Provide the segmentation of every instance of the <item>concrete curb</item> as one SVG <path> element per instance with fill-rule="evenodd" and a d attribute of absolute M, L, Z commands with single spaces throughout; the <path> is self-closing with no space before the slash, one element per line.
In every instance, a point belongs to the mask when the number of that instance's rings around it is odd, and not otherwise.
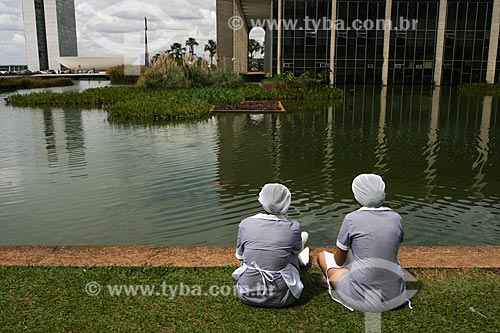
<path fill-rule="evenodd" d="M 0 266 L 73 266 L 77 267 L 136 266 L 163 267 L 213 267 L 236 266 L 240 263 L 234 258 L 235 248 L 213 246 L 195 247 L 173 246 L 164 247 L 152 246 L 62 246 L 53 247 L 45 246 L 0 246 Z M 408 268 L 500 268 L 500 246 L 401 246 L 399 254 L 399 259 L 403 267 Z M 334 247 L 311 247 L 311 262 L 316 266 L 315 257 L 321 251 L 334 251 Z"/>

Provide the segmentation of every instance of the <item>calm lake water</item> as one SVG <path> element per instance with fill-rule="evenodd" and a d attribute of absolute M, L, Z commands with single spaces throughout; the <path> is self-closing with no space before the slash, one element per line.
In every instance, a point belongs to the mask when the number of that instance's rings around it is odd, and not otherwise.
<path fill-rule="evenodd" d="M 403 217 L 405 229 L 405 245 L 457 245 L 500 244 L 500 100 L 489 97 L 461 97 L 451 88 L 433 89 L 429 87 L 390 87 L 359 86 L 347 90 L 343 103 L 284 103 L 290 112 L 284 115 L 220 115 L 204 121 L 157 126 L 112 124 L 106 120 L 106 113 L 96 110 L 12 108 L 0 101 L 0 245 L 38 244 L 43 245 L 149 244 L 154 245 L 234 245 L 239 221 L 260 211 L 257 196 L 261 186 L 268 182 L 282 182 L 292 190 L 292 206 L 289 217 L 300 221 L 303 229 L 309 231 L 312 245 L 333 245 L 344 215 L 358 208 L 350 190 L 351 181 L 358 173 L 375 172 L 385 177 L 388 193 L 386 205 L 398 211 Z M 83 82 L 73 87 L 53 90 L 83 89 L 100 84 Z"/>

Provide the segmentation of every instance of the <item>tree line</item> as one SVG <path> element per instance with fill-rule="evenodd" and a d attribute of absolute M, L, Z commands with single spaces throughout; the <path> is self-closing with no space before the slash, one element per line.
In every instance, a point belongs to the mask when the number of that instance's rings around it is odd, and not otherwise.
<path fill-rule="evenodd" d="M 195 47 L 200 45 L 195 38 L 189 37 L 185 42 L 184 46 L 178 42 L 171 44 L 169 49 L 165 50 L 163 53 L 169 54 L 178 60 L 182 59 L 183 55 L 187 52 L 193 57 L 197 57 L 195 51 Z M 257 61 L 259 60 L 254 57 L 259 53 L 264 53 L 264 46 L 254 39 L 250 39 L 248 46 L 248 52 L 249 68 L 254 69 L 261 70 L 261 61 Z M 210 65 L 214 67 L 214 59 L 217 53 L 217 45 L 214 40 L 210 39 L 204 46 L 204 52 L 208 52 L 210 60 Z M 154 62 L 163 54 L 159 52 L 152 57 L 152 62 Z"/>

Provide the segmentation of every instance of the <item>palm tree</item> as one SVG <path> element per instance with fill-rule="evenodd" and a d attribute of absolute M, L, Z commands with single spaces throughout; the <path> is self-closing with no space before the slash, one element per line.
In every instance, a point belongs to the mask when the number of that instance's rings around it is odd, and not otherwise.
<path fill-rule="evenodd" d="M 167 53 L 171 54 L 174 58 L 175 59 L 178 61 L 182 60 L 182 57 L 186 49 L 179 43 L 175 42 L 177 43 L 173 43 L 170 47 L 170 50 L 167 51 Z"/>
<path fill-rule="evenodd" d="M 210 59 L 211 63 L 210 61 L 211 66 L 213 66 L 213 59 L 216 53 L 217 53 L 217 49 L 216 42 L 213 40 L 208 40 L 207 44 L 205 44 L 204 50 L 205 52 L 209 52 Z"/>
<path fill-rule="evenodd" d="M 189 53 L 193 56 L 195 55 L 194 51 L 194 47 L 199 45 L 195 38 L 190 37 L 186 42 L 185 44 L 188 48 L 189 46 Z"/>
<path fill-rule="evenodd" d="M 155 62 L 160 58 L 161 54 L 162 53 L 157 53 L 152 57 L 151 62 L 153 63 Z"/>
<path fill-rule="evenodd" d="M 262 46 L 261 45 L 258 41 L 254 39 L 250 39 L 249 42 L 248 50 L 250 63 L 252 63 L 256 54 L 262 50 Z"/>

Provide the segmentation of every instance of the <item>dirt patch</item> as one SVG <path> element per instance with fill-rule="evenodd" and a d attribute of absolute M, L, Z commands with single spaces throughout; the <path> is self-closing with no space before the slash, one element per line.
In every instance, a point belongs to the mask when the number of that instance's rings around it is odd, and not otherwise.
<path fill-rule="evenodd" d="M 246 101 L 239 104 L 219 104 L 212 107 L 211 112 L 214 113 L 282 113 L 287 112 L 283 106 L 280 102 L 272 101 Z"/>
<path fill-rule="evenodd" d="M 172 246 L 167 247 L 147 246 L 78 246 L 56 247 L 30 246 L 0 246 L 0 266 L 76 266 L 80 267 L 93 266 L 101 267 L 106 266 L 151 266 L 200 267 L 213 267 L 236 266 L 240 263 L 234 256 L 235 247 L 194 247 Z M 450 247 L 433 246 L 429 247 L 419 246 L 404 246 L 400 248 L 399 259 L 403 267 L 410 268 L 500 268 L 500 246 Z M 324 250 L 332 252 L 336 248 L 328 247 L 311 247 L 311 264 L 316 265 L 316 257 L 319 252 Z"/>

